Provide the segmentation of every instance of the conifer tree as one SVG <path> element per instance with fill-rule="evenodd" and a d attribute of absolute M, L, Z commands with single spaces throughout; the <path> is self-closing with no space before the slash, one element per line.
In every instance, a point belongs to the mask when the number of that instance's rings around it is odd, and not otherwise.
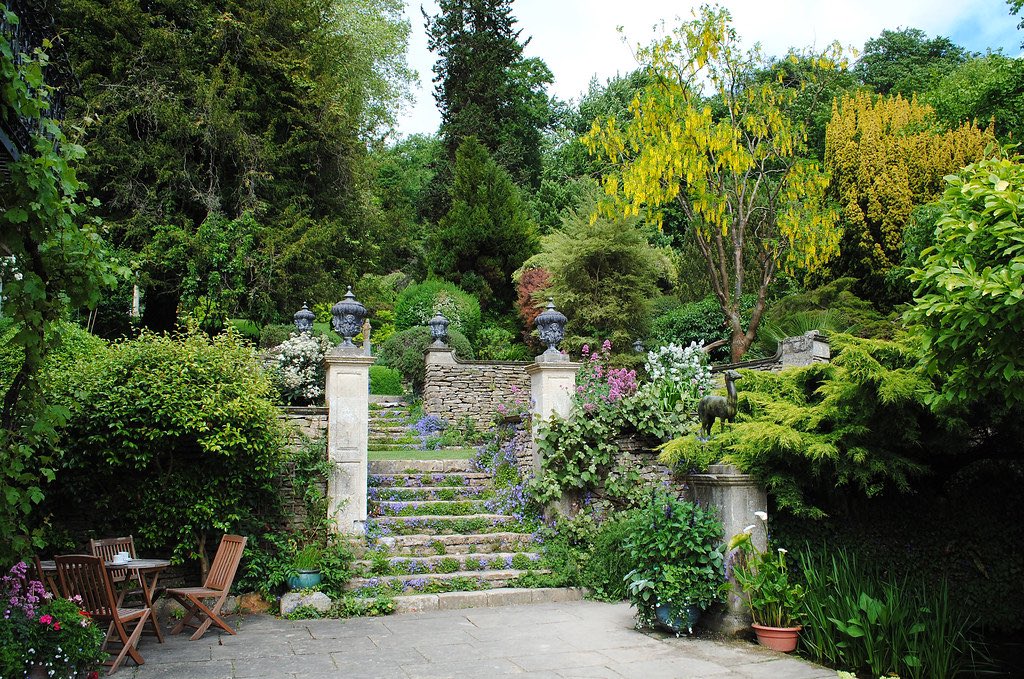
<path fill-rule="evenodd" d="M 515 289 L 511 276 L 537 248 L 536 227 L 529 218 L 519 191 L 507 171 L 500 167 L 476 138 L 471 136 L 466 138 L 457 150 L 452 189 L 450 195 L 452 206 L 430 237 L 431 274 L 454 282 L 467 291 L 478 295 L 483 306 L 497 307 L 501 310 L 509 309 L 515 297 Z"/>

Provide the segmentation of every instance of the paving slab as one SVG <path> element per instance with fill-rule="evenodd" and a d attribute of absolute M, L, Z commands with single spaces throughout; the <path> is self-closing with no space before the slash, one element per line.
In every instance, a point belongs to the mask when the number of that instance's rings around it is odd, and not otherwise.
<path fill-rule="evenodd" d="M 232 616 L 238 636 L 211 631 L 194 643 L 184 635 L 168 636 L 164 645 L 145 637 L 139 649 L 147 662 L 141 666 L 124 665 L 123 676 L 139 679 L 247 679 L 251 678 L 310 679 L 466 679 L 509 676 L 524 679 L 835 679 L 835 672 L 791 656 L 776 653 L 747 642 L 675 637 L 663 633 L 636 631 L 631 609 L 625 604 L 608 604 L 586 600 L 540 603 L 483 609 L 437 610 L 378 618 L 288 621 L 267 616 Z"/>

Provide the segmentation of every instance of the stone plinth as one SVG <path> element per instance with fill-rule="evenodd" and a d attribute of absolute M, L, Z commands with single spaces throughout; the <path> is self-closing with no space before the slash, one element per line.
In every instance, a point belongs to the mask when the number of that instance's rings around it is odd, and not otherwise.
<path fill-rule="evenodd" d="M 569 417 L 572 407 L 572 399 L 576 385 L 575 376 L 581 364 L 572 362 L 567 355 L 553 352 L 538 356 L 535 362 L 525 367 L 531 379 L 533 460 L 534 471 L 539 473 L 541 462 L 536 443 L 539 425 L 555 416 L 563 418 Z"/>
<path fill-rule="evenodd" d="M 328 458 L 332 468 L 328 483 L 328 515 L 334 522 L 339 533 L 356 534 L 364 532 L 367 513 L 367 474 L 369 367 L 375 359 L 364 355 L 361 347 L 346 347 L 337 346 L 327 354 L 326 404 L 328 409 Z"/>
<path fill-rule="evenodd" d="M 734 535 L 741 532 L 748 526 L 755 525 L 752 537 L 753 545 L 761 552 L 767 547 L 766 524 L 756 519 L 754 513 L 760 511 L 767 512 L 767 497 L 765 489 L 759 486 L 751 475 L 740 473 L 733 465 L 710 465 L 707 474 L 696 474 L 688 476 L 688 483 L 694 500 L 706 507 L 715 507 L 723 525 L 723 539 L 726 543 Z M 752 622 L 746 604 L 737 596 L 735 587 L 730 591 L 725 605 L 719 612 L 709 611 L 704 620 L 710 629 L 728 635 L 736 635 L 748 631 Z"/>

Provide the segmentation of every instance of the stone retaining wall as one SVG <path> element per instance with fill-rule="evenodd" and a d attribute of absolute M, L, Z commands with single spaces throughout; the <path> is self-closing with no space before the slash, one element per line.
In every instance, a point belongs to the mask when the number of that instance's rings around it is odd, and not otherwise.
<path fill-rule="evenodd" d="M 786 338 L 780 342 L 776 354 L 771 357 L 715 366 L 711 368 L 716 373 L 729 369 L 750 369 L 764 371 L 779 372 L 785 369 L 795 367 L 804 367 L 817 363 L 827 363 L 830 359 L 830 349 L 828 338 L 818 330 L 811 330 L 800 336 Z"/>
<path fill-rule="evenodd" d="M 328 409 L 323 407 L 282 407 L 280 418 L 286 425 L 288 450 L 295 451 L 302 445 L 303 437 L 322 440 L 326 458 L 326 439 L 328 419 Z M 279 528 L 289 531 L 298 531 L 306 524 L 306 507 L 301 492 L 295 492 L 294 464 L 287 463 L 281 476 L 276 479 L 276 485 L 282 508 L 283 523 Z M 322 489 L 326 494 L 326 480 Z"/>
<path fill-rule="evenodd" d="M 510 402 L 515 398 L 517 388 L 522 398 L 530 393 L 530 379 L 525 369 L 528 362 L 511 362 L 461 361 L 449 347 L 431 347 L 426 354 L 426 371 L 423 392 L 423 404 L 424 412 L 438 416 L 451 423 L 458 423 L 468 417 L 474 419 L 479 429 L 490 426 L 499 404 Z"/>

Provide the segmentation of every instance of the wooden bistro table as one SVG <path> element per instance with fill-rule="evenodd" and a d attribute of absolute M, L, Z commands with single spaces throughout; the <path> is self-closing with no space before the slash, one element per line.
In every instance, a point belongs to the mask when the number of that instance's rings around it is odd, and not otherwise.
<path fill-rule="evenodd" d="M 152 609 L 153 603 L 153 595 L 156 589 L 160 574 L 170 566 L 170 561 L 163 559 L 136 558 L 125 562 L 106 561 L 105 566 L 108 572 L 122 570 L 131 571 L 137 578 L 142 587 L 142 592 L 147 607 Z M 57 582 L 56 561 L 50 560 L 41 562 L 41 566 L 53 591 L 60 591 L 56 586 Z M 165 642 L 155 612 L 148 617 L 147 624 L 152 624 L 155 635 L 160 643 Z"/>

